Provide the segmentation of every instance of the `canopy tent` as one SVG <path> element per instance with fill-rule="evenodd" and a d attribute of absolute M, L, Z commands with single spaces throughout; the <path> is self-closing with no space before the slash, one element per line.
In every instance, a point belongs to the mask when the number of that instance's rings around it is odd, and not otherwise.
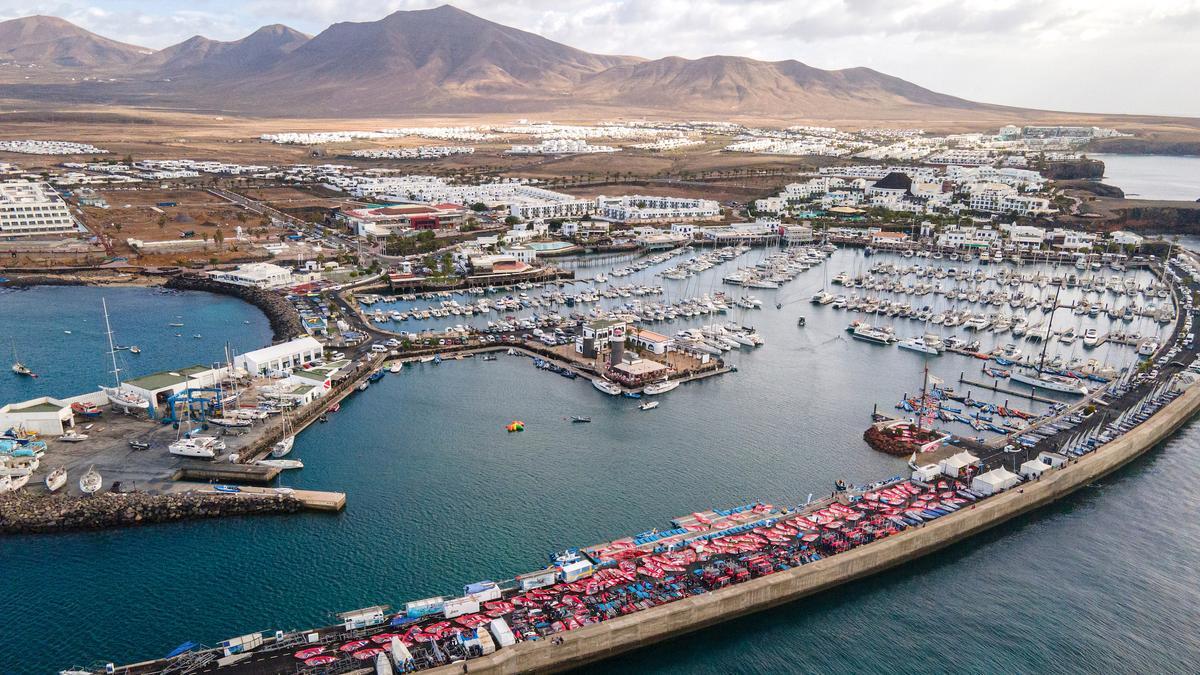
<path fill-rule="evenodd" d="M 1038 459 L 1034 459 L 1024 462 L 1021 466 L 1019 470 L 1020 475 L 1025 478 L 1032 478 L 1037 477 L 1052 467 L 1048 464 L 1044 463 Z"/>
<path fill-rule="evenodd" d="M 1048 465 L 1051 467 L 1059 467 L 1065 465 L 1067 462 L 1067 458 L 1063 455 L 1052 452 L 1044 451 L 1038 454 L 1037 459 L 1043 463 Z"/>
<path fill-rule="evenodd" d="M 972 466 L 977 466 L 979 462 L 978 458 L 965 451 L 963 451 L 941 461 L 939 465 L 941 473 L 953 477 L 958 477 L 963 469 Z"/>
<path fill-rule="evenodd" d="M 934 480 L 941 472 L 939 465 L 935 464 L 928 464 L 917 467 L 912 473 L 912 479 L 927 482 Z"/>
<path fill-rule="evenodd" d="M 986 495 L 994 494 L 1012 487 L 1021 481 L 1019 476 L 1003 468 L 997 468 L 975 477 L 971 484 L 971 490 Z"/>

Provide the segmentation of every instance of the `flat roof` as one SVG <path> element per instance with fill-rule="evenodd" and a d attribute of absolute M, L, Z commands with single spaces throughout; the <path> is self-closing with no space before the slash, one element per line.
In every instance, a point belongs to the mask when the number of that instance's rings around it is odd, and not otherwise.
<path fill-rule="evenodd" d="M 10 408 L 10 412 L 24 412 L 29 413 L 52 412 L 57 412 L 68 406 L 58 405 L 48 402 L 41 402 L 25 406 L 15 406 Z"/>
<path fill-rule="evenodd" d="M 640 359 L 631 363 L 621 363 L 613 367 L 613 369 L 627 373 L 631 375 L 643 375 L 656 372 L 667 369 L 667 366 L 651 360 L 644 359 Z"/>
<path fill-rule="evenodd" d="M 313 370 L 309 371 L 301 370 L 293 371 L 293 375 L 314 381 L 323 382 L 330 377 L 330 372 Z"/>
<path fill-rule="evenodd" d="M 155 373 L 127 380 L 126 384 L 149 391 L 155 391 L 186 382 L 190 376 L 210 369 L 201 365 L 194 365 L 181 369 Z"/>
<path fill-rule="evenodd" d="M 323 347 L 320 342 L 313 338 L 308 336 L 245 353 L 241 357 L 258 362 L 270 361 L 279 358 L 296 354 L 300 352 L 312 350 L 322 351 Z"/>

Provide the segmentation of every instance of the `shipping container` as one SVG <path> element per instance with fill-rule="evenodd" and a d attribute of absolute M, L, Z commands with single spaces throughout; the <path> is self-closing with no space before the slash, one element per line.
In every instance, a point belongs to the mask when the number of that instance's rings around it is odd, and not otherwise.
<path fill-rule="evenodd" d="M 550 568 L 542 571 L 517 576 L 517 580 L 522 591 L 527 591 L 532 589 L 546 587 L 554 584 L 556 580 L 557 568 Z"/>
<path fill-rule="evenodd" d="M 564 565 L 559 572 L 559 579 L 567 584 L 584 578 L 590 577 L 594 571 L 593 565 L 587 561 L 581 561 Z"/>
<path fill-rule="evenodd" d="M 239 654 L 250 651 L 262 645 L 263 638 L 261 633 L 253 633 L 222 641 L 218 644 L 222 649 L 225 656 Z"/>
<path fill-rule="evenodd" d="M 469 598 L 457 598 L 445 601 L 443 608 L 443 612 L 446 618 L 452 618 L 468 614 L 476 613 L 480 611 L 480 604 L 476 599 Z"/>
<path fill-rule="evenodd" d="M 410 602 L 406 603 L 406 615 L 410 617 L 420 617 L 442 612 L 445 601 L 444 597 L 439 596 L 434 598 Z"/>
<path fill-rule="evenodd" d="M 506 621 L 502 618 L 496 618 L 490 622 L 489 626 L 496 643 L 501 647 L 513 646 L 516 642 L 514 635 Z"/>
<path fill-rule="evenodd" d="M 501 596 L 501 592 L 497 584 L 492 581 L 483 581 L 476 583 L 464 586 L 464 596 L 473 598 L 480 602 L 484 602 L 499 599 Z"/>

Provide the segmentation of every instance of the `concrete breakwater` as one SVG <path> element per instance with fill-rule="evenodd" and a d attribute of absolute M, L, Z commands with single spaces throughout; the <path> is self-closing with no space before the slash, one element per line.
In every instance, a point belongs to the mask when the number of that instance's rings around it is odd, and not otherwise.
<path fill-rule="evenodd" d="M 18 534 L 45 533 L 133 526 L 142 524 L 230 516 L 295 513 L 303 509 L 301 501 L 290 495 L 279 494 L 263 495 L 219 494 L 196 492 L 165 494 L 128 493 L 117 494 L 109 493 L 82 498 L 63 495 L 36 495 L 22 492 L 0 495 L 0 534 Z"/>
<path fill-rule="evenodd" d="M 206 277 L 189 274 L 182 274 L 173 277 L 166 283 L 166 287 L 179 290 L 195 290 L 227 295 L 239 298 L 259 308 L 268 318 L 276 341 L 286 341 L 305 334 L 301 319 L 295 308 L 280 294 L 270 291 L 214 281 Z"/>
<path fill-rule="evenodd" d="M 600 660 L 736 618 L 791 602 L 914 560 L 1062 498 L 1121 467 L 1168 438 L 1200 410 L 1200 386 L 1195 386 L 1131 431 L 1094 452 L 1073 460 L 1061 469 L 1044 474 L 1040 480 L 1029 482 L 958 512 L 870 544 L 810 564 L 588 626 L 566 633 L 562 642 L 546 640 L 523 643 L 465 663 L 466 672 L 496 675 L 558 672 Z M 428 671 L 442 675 L 463 672 L 463 666 L 453 664 Z"/>

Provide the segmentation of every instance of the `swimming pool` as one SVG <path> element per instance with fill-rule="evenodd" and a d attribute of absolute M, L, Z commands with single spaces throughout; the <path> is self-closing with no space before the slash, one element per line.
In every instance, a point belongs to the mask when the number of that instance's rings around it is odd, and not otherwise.
<path fill-rule="evenodd" d="M 572 247 L 575 245 L 569 242 L 557 241 L 552 242 L 531 242 L 525 245 L 537 251 L 557 251 Z"/>

